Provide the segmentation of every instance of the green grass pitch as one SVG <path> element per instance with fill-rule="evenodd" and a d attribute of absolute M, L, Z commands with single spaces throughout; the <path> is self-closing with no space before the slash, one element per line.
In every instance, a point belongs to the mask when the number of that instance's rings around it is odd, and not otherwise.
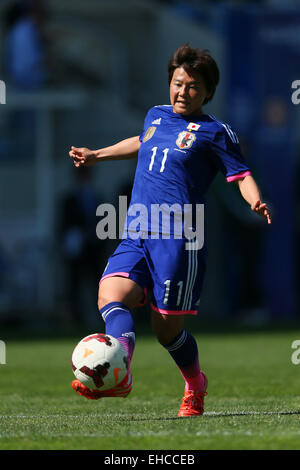
<path fill-rule="evenodd" d="M 88 449 L 119 450 L 158 449 L 189 450 L 216 449 L 300 449 L 300 365 L 294 365 L 291 360 L 292 352 L 291 344 L 296 339 L 300 339 L 300 331 L 242 333 L 197 334 L 201 365 L 208 377 L 208 395 L 205 402 L 205 412 L 202 417 L 176 418 L 183 393 L 183 379 L 168 354 L 152 336 L 138 336 L 132 367 L 134 382 L 134 389 L 127 398 L 107 399 L 89 401 L 73 392 L 70 385 L 73 378 L 70 362 L 71 354 L 76 342 L 88 333 L 72 339 L 44 339 L 28 341 L 6 340 L 6 364 L 0 366 L 0 449 L 42 449 L 47 450 Z"/>

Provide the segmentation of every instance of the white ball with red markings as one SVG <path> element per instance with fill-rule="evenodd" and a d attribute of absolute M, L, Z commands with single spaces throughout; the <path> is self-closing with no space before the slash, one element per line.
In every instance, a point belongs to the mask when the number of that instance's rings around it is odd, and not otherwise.
<path fill-rule="evenodd" d="M 126 375 L 128 370 L 128 358 L 126 350 L 120 342 L 113 336 L 101 333 L 96 333 L 87 336 L 80 341 L 76 346 L 72 355 L 72 368 L 75 376 L 82 384 L 91 389 L 96 390 L 107 390 L 114 387 L 122 381 Z"/>

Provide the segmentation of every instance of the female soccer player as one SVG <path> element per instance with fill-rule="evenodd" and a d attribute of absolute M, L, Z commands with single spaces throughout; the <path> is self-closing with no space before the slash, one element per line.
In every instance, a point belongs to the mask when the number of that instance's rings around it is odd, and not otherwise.
<path fill-rule="evenodd" d="M 195 234 L 199 232 L 199 210 L 204 202 L 204 196 L 218 171 L 222 172 L 228 182 L 237 182 L 242 196 L 249 204 L 252 210 L 271 223 L 271 215 L 266 203 L 262 202 L 260 192 L 241 153 L 237 136 L 229 126 L 204 113 L 201 108 L 213 98 L 219 79 L 219 71 L 216 63 L 207 51 L 184 45 L 175 51 L 168 65 L 170 93 L 170 105 L 155 106 L 147 113 L 142 134 L 126 139 L 114 145 L 96 150 L 72 147 L 69 153 L 76 167 L 95 164 L 99 161 L 138 158 L 136 173 L 122 241 L 110 259 L 99 283 L 98 307 L 104 321 L 106 333 L 118 338 L 127 350 L 130 364 L 135 344 L 135 328 L 130 310 L 144 302 L 147 290 L 152 290 L 152 327 L 159 341 L 171 355 L 185 380 L 185 390 L 178 416 L 203 415 L 207 383 L 207 378 L 200 368 L 196 340 L 184 327 L 184 315 L 197 315 L 205 268 L 205 247 Z M 74 390 L 87 398 L 96 399 L 107 396 L 127 396 L 132 388 L 132 377 L 129 370 L 125 379 L 113 389 L 104 392 L 90 390 L 77 380 L 72 383 Z M 163 217 L 155 217 L 149 222 L 149 215 L 157 214 L 157 209 Z M 139 210 L 138 225 L 135 218 Z"/>

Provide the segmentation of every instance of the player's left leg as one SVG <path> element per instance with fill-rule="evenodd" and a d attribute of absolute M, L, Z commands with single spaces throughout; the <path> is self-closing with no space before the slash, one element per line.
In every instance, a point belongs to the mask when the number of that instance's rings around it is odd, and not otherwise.
<path fill-rule="evenodd" d="M 207 378 L 200 368 L 197 343 L 194 337 L 184 329 L 184 315 L 164 315 L 152 310 L 152 328 L 162 346 L 166 348 L 178 367 L 185 381 L 185 393 L 182 404 L 179 411 L 179 416 L 184 416 L 201 415 L 204 411 L 204 396 L 206 395 L 207 383 Z"/>
<path fill-rule="evenodd" d="M 179 411 L 179 416 L 189 416 L 202 414 L 204 410 L 204 396 L 206 395 L 207 379 L 201 370 L 199 364 L 197 343 L 193 335 L 184 328 L 184 315 L 197 315 L 199 302 L 205 269 L 205 250 L 198 250 L 196 244 L 182 239 L 162 239 L 147 243 L 152 262 L 156 267 L 152 274 L 154 283 L 153 288 L 153 295 L 151 304 L 152 310 L 152 321 L 153 329 L 160 343 L 166 348 L 177 365 L 185 381 L 185 392 L 182 405 Z"/>

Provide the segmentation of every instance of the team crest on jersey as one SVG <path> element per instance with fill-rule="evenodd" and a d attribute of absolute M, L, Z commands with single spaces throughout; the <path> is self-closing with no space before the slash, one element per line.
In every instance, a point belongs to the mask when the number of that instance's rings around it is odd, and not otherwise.
<path fill-rule="evenodd" d="M 196 139 L 196 135 L 191 132 L 187 131 L 184 131 L 180 132 L 176 141 L 177 146 L 181 149 L 186 149 L 191 147 L 193 143 Z"/>
<path fill-rule="evenodd" d="M 154 126 L 152 126 L 148 128 L 144 136 L 143 141 L 144 143 L 152 138 L 156 130 L 156 127 Z"/>

